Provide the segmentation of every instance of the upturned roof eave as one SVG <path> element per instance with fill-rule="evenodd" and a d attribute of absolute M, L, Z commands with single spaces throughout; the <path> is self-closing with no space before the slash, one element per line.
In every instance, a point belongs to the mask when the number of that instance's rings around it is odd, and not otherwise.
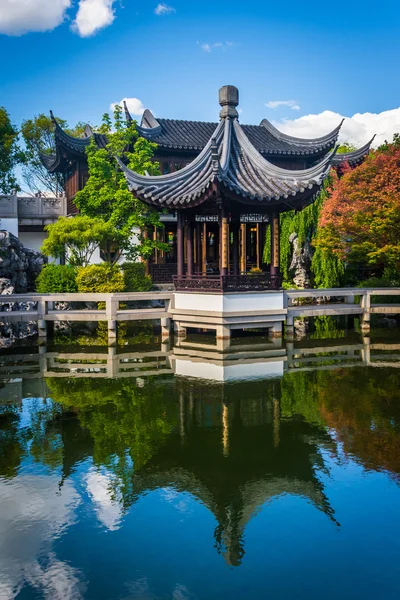
<path fill-rule="evenodd" d="M 371 146 L 376 136 L 375 134 L 365 145 L 360 148 L 350 152 L 342 153 L 337 153 L 333 160 L 333 166 L 339 166 L 347 162 L 351 165 L 356 164 L 361 161 L 370 153 Z"/>
<path fill-rule="evenodd" d="M 333 145 L 336 143 L 340 130 L 345 119 L 341 120 L 337 127 L 323 136 L 315 138 L 300 138 L 286 134 L 280 131 L 267 119 L 263 119 L 260 124 L 260 126 L 266 129 L 279 140 L 288 142 L 288 143 L 304 147 L 315 146 L 319 148 L 326 147 L 327 143 Z"/>

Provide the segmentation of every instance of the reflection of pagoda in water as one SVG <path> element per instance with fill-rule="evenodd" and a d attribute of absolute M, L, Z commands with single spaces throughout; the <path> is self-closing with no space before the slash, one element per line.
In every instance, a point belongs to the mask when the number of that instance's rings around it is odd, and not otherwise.
<path fill-rule="evenodd" d="M 218 523 L 214 533 L 216 546 L 231 566 L 239 565 L 244 553 L 244 531 L 249 521 L 266 502 L 286 494 L 302 497 L 333 520 L 333 511 L 324 493 L 323 486 L 316 471 L 324 465 L 318 448 L 325 445 L 332 447 L 332 440 L 323 430 L 300 419 L 280 419 L 279 382 L 258 383 L 230 386 L 222 385 L 202 386 L 180 381 L 178 385 L 180 402 L 180 430 L 169 437 L 164 445 L 134 477 L 133 486 L 135 494 L 139 495 L 146 491 L 169 487 L 181 492 L 188 492 L 201 501 L 214 515 Z"/>

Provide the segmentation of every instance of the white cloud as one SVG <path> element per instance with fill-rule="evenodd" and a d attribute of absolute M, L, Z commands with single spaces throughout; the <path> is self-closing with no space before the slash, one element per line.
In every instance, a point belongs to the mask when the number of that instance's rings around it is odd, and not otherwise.
<path fill-rule="evenodd" d="M 268 108 L 269 108 L 273 109 L 278 108 L 281 106 L 285 106 L 290 108 L 293 110 L 300 110 L 300 107 L 296 100 L 276 100 L 274 101 L 269 101 L 264 105 Z"/>
<path fill-rule="evenodd" d="M 119 102 L 110 104 L 110 111 L 114 111 L 116 105 L 124 106 L 123 105 L 124 100 L 127 105 L 129 111 L 132 116 L 142 116 L 145 110 L 145 107 L 141 101 L 137 98 L 124 98 Z"/>
<path fill-rule="evenodd" d="M 77 32 L 82 37 L 90 37 L 101 29 L 102 29 L 112 24 L 115 18 L 115 13 L 113 6 L 117 0 L 80 0 L 77 14 L 72 26 L 73 30 Z"/>
<path fill-rule="evenodd" d="M 347 142 L 359 147 L 367 143 L 376 133 L 376 137 L 373 144 L 376 147 L 382 144 L 385 140 L 391 141 L 394 133 L 400 132 L 400 107 L 395 109 L 384 111 L 380 113 L 358 113 L 350 117 L 345 117 L 338 113 L 331 111 L 324 111 L 319 114 L 311 114 L 292 120 L 286 119 L 280 122 L 274 122 L 274 125 L 281 131 L 290 135 L 307 138 L 321 137 L 336 127 L 344 117 L 345 120 L 342 126 L 339 138 L 339 142 Z"/>
<path fill-rule="evenodd" d="M 108 530 L 114 531 L 119 529 L 122 516 L 121 497 L 114 498 L 112 491 L 112 482 L 111 477 L 107 474 L 98 472 L 93 469 L 86 475 L 86 482 L 88 491 L 94 503 L 97 517 Z"/>
<path fill-rule="evenodd" d="M 163 15 L 176 13 L 176 9 L 164 3 L 159 3 L 154 10 L 154 13 L 159 16 Z"/>
<path fill-rule="evenodd" d="M 200 46 L 201 50 L 207 53 L 211 53 L 214 50 L 220 50 L 224 52 L 229 48 L 233 46 L 233 42 L 228 41 L 223 43 L 222 42 L 218 42 L 210 44 L 211 43 L 204 43 L 198 42 L 196 43 Z"/>
<path fill-rule="evenodd" d="M 80 502 L 80 498 L 75 488 L 69 481 L 65 481 L 61 493 L 59 493 L 59 477 L 55 476 L 21 475 L 0 486 L 0 504 L 2 508 L 0 512 L 0 598 L 15 598 L 26 583 L 33 587 L 40 597 L 50 600 L 78 600 L 82 598 L 82 574 L 67 563 L 57 559 L 52 548 L 53 541 L 64 533 L 76 520 L 75 512 Z"/>
<path fill-rule="evenodd" d="M 0 0 L 0 34 L 13 35 L 22 35 L 29 32 L 42 32 L 52 30 L 62 23 L 65 17 L 67 9 L 71 6 L 72 0 Z"/>

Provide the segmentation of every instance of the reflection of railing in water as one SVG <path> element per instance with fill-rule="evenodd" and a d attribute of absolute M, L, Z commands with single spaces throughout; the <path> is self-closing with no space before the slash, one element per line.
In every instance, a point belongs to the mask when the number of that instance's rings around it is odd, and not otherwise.
<path fill-rule="evenodd" d="M 25 354 L 3 354 L 0 360 L 0 379 L 5 380 L 21 377 L 27 379 L 46 377 L 63 378 L 67 377 L 82 378 L 128 378 L 170 375 L 175 373 L 182 376 L 206 378 L 210 380 L 221 381 L 245 379 L 250 376 L 253 367 L 261 379 L 267 371 L 260 366 L 280 365 L 279 369 L 272 372 L 268 376 L 282 376 L 285 371 L 300 371 L 329 370 L 341 367 L 368 366 L 400 368 L 400 344 L 384 343 L 370 343 L 367 337 L 363 343 L 326 345 L 317 345 L 313 347 L 295 347 L 289 343 L 285 347 L 277 343 L 251 347 L 246 346 L 231 347 L 221 353 L 212 345 L 181 344 L 171 350 L 168 343 L 162 344 L 161 349 L 148 352 L 120 352 L 114 347 L 105 348 L 103 352 L 48 352 L 46 347 L 39 347 L 37 352 L 30 351 Z M 233 374 L 225 377 L 230 367 Z"/>

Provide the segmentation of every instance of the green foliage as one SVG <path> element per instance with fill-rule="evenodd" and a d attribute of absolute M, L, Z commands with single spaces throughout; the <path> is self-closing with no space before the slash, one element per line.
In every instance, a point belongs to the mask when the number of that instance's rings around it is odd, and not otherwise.
<path fill-rule="evenodd" d="M 364 288 L 381 288 L 400 287 L 400 274 L 391 270 L 386 269 L 384 273 L 381 277 L 373 276 L 369 278 L 358 283 L 357 287 Z M 371 295 L 371 303 L 398 304 L 400 301 L 400 296 L 385 296 Z"/>
<path fill-rule="evenodd" d="M 122 265 L 124 275 L 125 283 L 125 291 L 134 292 L 144 292 L 149 291 L 152 287 L 152 281 L 150 276 L 145 274 L 145 264 L 136 262 L 135 263 L 127 262 Z"/>
<path fill-rule="evenodd" d="M 14 174 L 14 168 L 23 161 L 23 155 L 20 150 L 17 143 L 18 135 L 18 131 L 11 122 L 10 117 L 5 108 L 0 107 L 0 194 L 10 194 L 13 189 L 20 189 L 18 185 L 17 180 Z"/>
<path fill-rule="evenodd" d="M 46 264 L 43 268 L 36 281 L 36 290 L 40 293 L 73 293 L 77 292 L 77 285 L 76 281 L 77 273 L 76 269 L 67 265 Z"/>
<path fill-rule="evenodd" d="M 114 293 L 123 292 L 125 288 L 125 282 L 123 274 L 119 266 L 103 263 L 96 265 L 90 265 L 79 269 L 76 281 L 79 293 Z"/>
<path fill-rule="evenodd" d="M 342 261 L 329 250 L 324 248 L 317 247 L 313 255 L 311 265 L 315 286 L 319 288 L 325 288 L 340 287 L 340 285 L 343 280 L 345 272 L 345 263 Z"/>
<path fill-rule="evenodd" d="M 63 190 L 63 176 L 59 173 L 49 173 L 43 164 L 40 158 L 40 153 L 51 155 L 55 152 L 54 127 L 54 123 L 50 117 L 42 113 L 30 119 L 24 120 L 21 126 L 21 132 L 25 145 L 25 164 L 22 174 L 25 183 L 32 193 L 45 190 L 49 191 L 56 194 Z M 75 128 L 70 129 L 66 121 L 57 117 L 55 118 L 58 123 L 69 135 L 80 136 L 84 133 L 85 124 L 79 122 Z"/>
<path fill-rule="evenodd" d="M 116 496 L 121 496 L 125 507 L 135 499 L 132 488 L 132 478 L 157 452 L 177 425 L 178 415 L 175 404 L 170 401 L 171 391 L 170 386 L 164 388 L 155 384 L 151 379 L 147 379 L 144 387 L 138 387 L 135 379 L 104 380 L 88 379 L 62 379 L 55 378 L 45 380 L 54 401 L 66 407 L 79 407 L 78 417 L 82 428 L 89 432 L 93 443 L 93 462 L 98 467 L 105 466 L 116 476 L 112 478 L 113 488 Z"/>
<path fill-rule="evenodd" d="M 280 215 L 281 238 L 280 259 L 280 265 L 284 283 L 293 288 L 290 267 L 293 249 L 289 239 L 292 233 L 297 233 L 300 246 L 308 242 L 312 248 L 318 236 L 318 225 L 321 209 L 328 195 L 327 188 L 330 180 L 327 180 L 320 194 L 313 204 L 298 212 L 290 211 Z M 313 254 L 310 267 L 312 283 L 315 287 L 323 288 L 338 287 L 342 282 L 344 271 L 344 263 L 331 251 L 317 248 Z M 270 263 L 270 227 L 268 231 L 264 255 L 264 261 Z"/>
<path fill-rule="evenodd" d="M 92 256 L 96 249 L 103 245 L 109 244 L 115 238 L 114 227 L 109 223 L 105 222 L 100 218 L 79 215 L 73 218 L 65 217 L 61 217 L 53 224 L 49 225 L 45 228 L 49 234 L 42 246 L 41 251 L 47 256 L 52 256 L 58 258 L 65 256 L 66 261 L 73 266 L 85 266 L 89 263 Z"/>
<path fill-rule="evenodd" d="M 313 331 L 309 339 L 335 339 L 344 338 L 346 335 L 346 323 L 345 321 L 346 317 L 325 316 L 318 316 L 313 319 Z"/>
<path fill-rule="evenodd" d="M 126 178 L 116 162 L 116 158 L 123 160 L 138 173 L 159 174 L 159 164 L 151 161 L 156 145 L 143 138 L 138 139 L 138 135 L 135 122 L 127 122 L 122 119 L 122 108 L 117 105 L 114 115 L 114 129 L 108 114 L 104 115 L 99 132 L 107 136 L 108 143 L 105 148 L 99 148 L 93 139 L 87 150 L 89 173 L 89 179 L 84 188 L 75 197 L 74 201 L 82 214 L 91 217 L 99 218 L 113 226 L 114 237 L 102 248 L 108 262 L 112 262 L 116 254 L 121 253 L 130 260 L 135 260 L 138 255 L 150 256 L 154 248 L 167 251 L 169 246 L 158 241 L 139 235 L 140 245 L 132 236 L 133 229 L 144 231 L 146 227 L 163 227 L 157 212 L 151 209 L 134 197 L 128 188 Z M 132 152 L 126 149 L 134 148 Z"/>
<path fill-rule="evenodd" d="M 356 150 L 357 148 L 353 144 L 347 143 L 343 143 L 338 147 L 337 152 L 338 154 L 342 154 L 352 152 Z"/>

